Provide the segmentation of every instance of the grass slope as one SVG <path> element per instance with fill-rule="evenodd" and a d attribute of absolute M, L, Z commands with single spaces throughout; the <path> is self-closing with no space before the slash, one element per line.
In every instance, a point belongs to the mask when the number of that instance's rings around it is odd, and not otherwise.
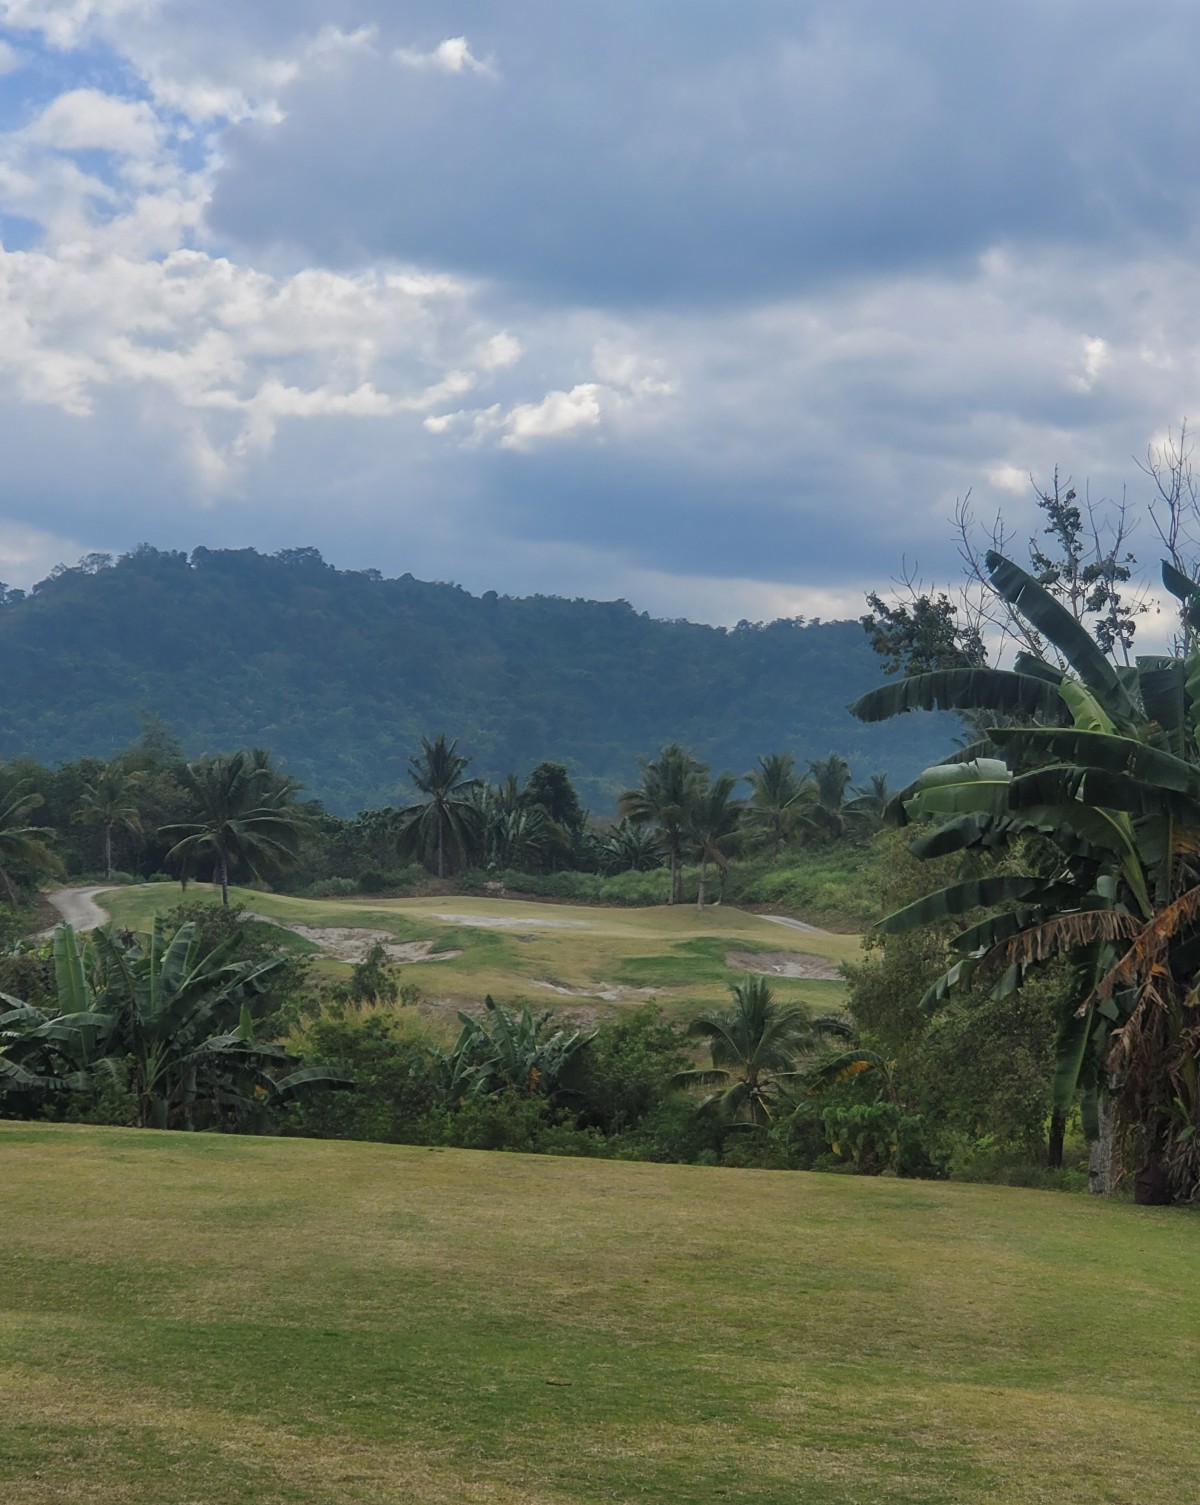
<path fill-rule="evenodd" d="M 480 1154 L 343 1143 L 243 1139 L 50 1126 L 0 1125 L 7 1214 L 0 1226 L 0 1497 L 9 1505 L 301 1505 L 338 1502 L 559 1505 L 644 1501 L 832 1505 L 1123 1502 L 1194 1498 L 1200 1251 L 1194 1215 L 1009 1189 Z"/>
<path fill-rule="evenodd" d="M 555 993 L 554 988 L 600 991 L 605 984 L 643 995 L 651 991 L 664 1005 L 676 1009 L 727 1002 L 729 984 L 747 975 L 724 965 L 727 951 L 782 952 L 820 957 L 834 965 L 858 957 L 858 937 L 799 931 L 732 908 L 710 908 L 700 915 L 693 906 L 623 909 L 460 897 L 393 900 L 308 900 L 235 889 L 231 901 L 264 916 L 309 926 L 365 927 L 387 931 L 403 941 L 432 939 L 438 950 L 461 949 L 461 955 L 449 961 L 404 966 L 403 975 L 430 998 L 475 1005 L 488 993 L 504 1004 L 524 998 L 533 1004 L 605 1008 L 593 998 Z M 144 928 L 155 913 L 177 905 L 180 892 L 173 886 L 151 885 L 110 890 L 99 900 L 119 924 Z M 846 991 L 841 981 L 778 978 L 772 982 L 780 999 L 805 1001 L 825 1010 L 839 1005 Z M 503 927 L 446 922 L 445 914 Z M 330 961 L 323 970 L 343 974 L 349 969 Z M 194 887 L 188 895 L 210 898 L 210 890 Z"/>

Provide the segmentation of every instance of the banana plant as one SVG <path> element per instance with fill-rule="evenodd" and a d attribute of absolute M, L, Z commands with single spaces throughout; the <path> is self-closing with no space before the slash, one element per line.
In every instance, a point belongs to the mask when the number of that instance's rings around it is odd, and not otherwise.
<path fill-rule="evenodd" d="M 1112 1095 L 1123 1131 L 1138 1129 L 1176 1197 L 1200 1193 L 1200 702 L 1200 656 L 1139 658 L 1132 668 L 1114 666 L 1073 616 L 1020 567 L 992 551 L 986 561 L 995 588 L 1071 665 L 1068 672 L 1021 654 L 1013 671 L 974 669 L 919 675 L 874 691 L 850 708 L 865 721 L 922 707 L 993 713 L 1002 720 L 960 759 L 927 770 L 892 802 L 893 819 L 921 827 L 913 846 L 918 857 L 1007 851 L 1010 867 L 1024 856 L 1027 871 L 967 877 L 882 920 L 885 934 L 987 911 L 950 940 L 951 965 L 922 1001 L 932 1010 L 959 989 L 992 978 L 995 996 L 1005 997 L 1054 957 L 1069 959 L 1074 990 L 1058 1038 L 1052 1100 L 1059 1116 L 1080 1098 L 1089 1133 L 1098 1133 L 1103 1098 Z M 1200 586 L 1164 564 L 1163 581 L 1200 624 Z"/>
<path fill-rule="evenodd" d="M 120 1081 L 136 1102 L 135 1123 L 146 1128 L 194 1128 L 265 1122 L 265 1110 L 308 1090 L 351 1086 L 346 1076 L 321 1066 L 288 1071 L 297 1060 L 281 1046 L 255 1041 L 249 1005 L 284 963 L 281 957 L 258 963 L 235 958 L 236 939 L 204 955 L 195 925 L 187 922 L 170 934 L 159 916 L 148 939 L 124 945 L 104 931 L 95 931 L 91 944 L 85 946 L 69 925 L 58 926 L 52 942 L 59 1008 L 53 1015 L 6 998 L 10 1010 L 0 1021 L 15 1037 L 4 1044 L 2 1057 L 54 1086 L 87 1088 L 104 1072 Z"/>
<path fill-rule="evenodd" d="M 545 1031 L 555 1016 L 552 1009 L 535 1016 L 526 1006 L 519 1015 L 500 1006 L 488 995 L 485 999 L 485 1014 L 481 1019 L 460 1011 L 463 1028 L 453 1049 L 439 1054 L 442 1094 L 447 1103 L 507 1091 L 553 1098 L 563 1088 L 563 1079 L 569 1065 L 589 1046 L 596 1033 Z"/>

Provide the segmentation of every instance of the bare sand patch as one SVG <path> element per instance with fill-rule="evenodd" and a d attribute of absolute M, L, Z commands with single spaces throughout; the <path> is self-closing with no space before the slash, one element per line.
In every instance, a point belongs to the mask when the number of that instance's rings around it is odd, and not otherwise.
<path fill-rule="evenodd" d="M 635 988 L 602 982 L 580 985 L 567 985 L 544 980 L 536 980 L 535 986 L 552 992 L 559 996 L 608 1002 L 621 1002 L 633 998 L 648 998 L 656 996 L 658 990 L 651 988 Z"/>
<path fill-rule="evenodd" d="M 297 923 L 289 924 L 273 917 L 255 914 L 251 918 L 290 931 L 315 944 L 327 955 L 344 962 L 357 963 L 364 961 L 375 944 L 382 946 L 388 961 L 399 964 L 408 964 L 450 960 L 462 954 L 458 949 L 435 952 L 433 940 L 398 942 L 389 931 L 356 927 L 310 926 Z"/>
<path fill-rule="evenodd" d="M 728 968 L 768 975 L 815 980 L 839 980 L 842 975 L 838 966 L 823 958 L 802 953 L 784 951 L 766 952 L 750 952 L 733 950 L 726 953 L 724 962 Z"/>

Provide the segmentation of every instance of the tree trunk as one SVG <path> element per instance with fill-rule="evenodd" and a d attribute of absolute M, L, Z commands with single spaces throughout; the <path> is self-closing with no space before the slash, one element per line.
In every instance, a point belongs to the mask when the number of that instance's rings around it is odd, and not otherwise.
<path fill-rule="evenodd" d="M 112 849 L 112 823 L 106 823 L 104 828 L 105 842 L 105 876 L 107 880 L 111 881 L 113 874 Z"/>
<path fill-rule="evenodd" d="M 1066 1122 L 1066 1111 L 1056 1108 L 1052 1112 L 1050 1121 L 1046 1164 L 1049 1169 L 1062 1169 L 1063 1155 Z"/>
<path fill-rule="evenodd" d="M 682 855 L 676 851 L 673 855 L 673 882 L 672 903 L 682 904 L 684 899 L 683 886 L 683 872 Z"/>
<path fill-rule="evenodd" d="M 224 850 L 220 848 L 218 858 L 218 868 L 222 897 L 222 906 L 228 908 L 229 900 L 229 879 L 228 858 Z"/>
<path fill-rule="evenodd" d="M 706 859 L 702 857 L 701 862 L 700 869 L 697 906 L 698 911 L 702 912 L 705 906 L 705 895 L 706 873 L 707 864 Z"/>
<path fill-rule="evenodd" d="M 676 901 L 677 875 L 677 859 L 676 854 L 673 849 L 670 853 L 670 868 L 668 905 L 673 905 Z"/>
<path fill-rule="evenodd" d="M 444 817 L 439 809 L 438 814 L 438 839 L 437 862 L 437 875 L 439 879 L 444 879 Z"/>
<path fill-rule="evenodd" d="M 1109 1195 L 1113 1188 L 1113 1165 L 1114 1141 L 1113 1102 L 1107 1095 L 1101 1095 L 1098 1103 L 1099 1137 L 1091 1146 L 1089 1157 L 1089 1189 L 1093 1194 Z"/>

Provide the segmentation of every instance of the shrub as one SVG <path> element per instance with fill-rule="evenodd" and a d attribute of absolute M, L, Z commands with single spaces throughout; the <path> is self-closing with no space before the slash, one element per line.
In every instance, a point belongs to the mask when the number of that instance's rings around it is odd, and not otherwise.
<path fill-rule="evenodd" d="M 308 886 L 303 892 L 303 897 L 314 899 L 351 896 L 359 891 L 358 881 L 352 878 L 336 877 L 318 881 Z"/>

